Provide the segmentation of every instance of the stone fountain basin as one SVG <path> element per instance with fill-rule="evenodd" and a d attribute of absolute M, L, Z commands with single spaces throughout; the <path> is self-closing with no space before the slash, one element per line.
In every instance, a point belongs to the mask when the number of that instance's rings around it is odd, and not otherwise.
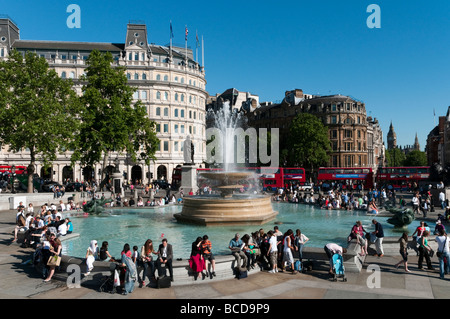
<path fill-rule="evenodd" d="M 274 219 L 279 213 L 273 210 L 270 196 L 257 195 L 253 196 L 245 195 L 234 195 L 228 198 L 223 198 L 216 196 L 191 196 L 183 198 L 183 207 L 182 212 L 174 215 L 177 221 L 203 225 L 232 225 L 247 224 L 262 225 Z"/>

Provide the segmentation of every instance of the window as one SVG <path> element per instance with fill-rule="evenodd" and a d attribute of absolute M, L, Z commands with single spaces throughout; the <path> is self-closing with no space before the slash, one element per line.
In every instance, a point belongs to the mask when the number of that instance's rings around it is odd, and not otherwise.
<path fill-rule="evenodd" d="M 332 130 L 331 133 L 331 138 L 335 139 L 336 137 L 337 139 L 337 130 Z"/>
<path fill-rule="evenodd" d="M 175 101 L 178 101 L 178 93 L 175 93 Z"/>
<path fill-rule="evenodd" d="M 168 81 L 168 76 L 166 74 L 164 77 L 164 81 Z"/>
<path fill-rule="evenodd" d="M 168 92 L 164 92 L 164 100 L 166 100 L 167 102 L 168 98 Z"/>
<path fill-rule="evenodd" d="M 157 74 L 156 79 L 158 81 L 162 80 L 161 79 L 161 75 L 159 74 Z"/>
<path fill-rule="evenodd" d="M 65 71 L 64 70 L 61 74 L 61 78 L 65 79 L 67 76 Z"/>
<path fill-rule="evenodd" d="M 352 138 L 352 130 L 344 130 L 344 137 L 347 138 Z"/>
<path fill-rule="evenodd" d="M 159 133 L 160 131 L 160 125 L 158 122 L 156 125 L 156 132 Z"/>
<path fill-rule="evenodd" d="M 179 149 L 178 145 L 178 141 L 174 141 L 174 151 L 178 151 L 178 147 Z"/>
<path fill-rule="evenodd" d="M 184 94 L 181 94 L 181 102 L 184 102 Z"/>
<path fill-rule="evenodd" d="M 191 120 L 192 116 L 192 111 L 189 111 L 189 117 Z"/>
<path fill-rule="evenodd" d="M 180 129 L 181 129 L 180 133 L 183 134 L 185 133 L 184 126 L 185 125 L 181 125 Z"/>
<path fill-rule="evenodd" d="M 137 91 L 136 90 L 133 94 L 133 99 L 137 100 L 138 98 L 139 100 L 139 92 Z"/>
<path fill-rule="evenodd" d="M 184 78 L 182 76 L 181 81 L 181 83 L 184 84 Z"/>
<path fill-rule="evenodd" d="M 131 74 L 129 73 L 127 73 L 127 79 L 130 80 L 131 78 Z"/>
<path fill-rule="evenodd" d="M 177 108 L 176 110 L 175 108 L 174 113 L 174 117 L 178 117 L 178 113 L 179 113 Z"/>
<path fill-rule="evenodd" d="M 147 100 L 147 91 L 141 91 L 141 99 L 143 100 Z"/>
<path fill-rule="evenodd" d="M 164 108 L 164 116 L 169 116 L 169 109 L 168 108 Z"/>
<path fill-rule="evenodd" d="M 174 80 L 176 82 L 178 82 L 178 77 L 176 76 Z"/>
<path fill-rule="evenodd" d="M 331 111 L 336 111 L 337 110 L 336 105 L 337 104 L 332 104 L 331 107 Z"/>
<path fill-rule="evenodd" d="M 156 110 L 156 116 L 160 116 L 161 115 L 161 111 L 160 107 L 157 107 Z"/>
<path fill-rule="evenodd" d="M 135 73 L 134 76 L 134 80 L 139 80 L 139 74 Z"/>
<path fill-rule="evenodd" d="M 331 116 L 331 124 L 337 124 L 337 117 L 335 116 Z"/>
<path fill-rule="evenodd" d="M 72 79 L 76 78 L 75 77 L 75 72 L 71 71 L 73 72 L 70 72 L 70 76 L 68 76 Z"/>
<path fill-rule="evenodd" d="M 167 133 L 169 132 L 168 124 L 164 124 L 163 127 L 164 131 L 162 132 Z"/>
<path fill-rule="evenodd" d="M 131 62 L 132 58 L 132 53 L 129 53 L 128 56 L 128 60 L 130 60 Z"/>
<path fill-rule="evenodd" d="M 168 141 L 164 141 L 163 143 L 164 147 L 163 145 L 164 148 L 163 149 L 164 151 L 168 151 L 169 149 L 169 142 Z"/>
<path fill-rule="evenodd" d="M 178 133 L 178 129 L 179 125 L 177 124 L 175 124 L 174 127 L 174 133 Z"/>
<path fill-rule="evenodd" d="M 157 91 L 156 94 L 156 98 L 157 100 L 161 100 L 161 92 Z"/>
<path fill-rule="evenodd" d="M 180 112 L 180 117 L 183 118 L 185 117 L 184 113 L 184 109 L 181 109 Z"/>
<path fill-rule="evenodd" d="M 147 77 L 146 73 L 143 73 L 142 75 L 142 79 L 145 80 L 147 79 Z"/>

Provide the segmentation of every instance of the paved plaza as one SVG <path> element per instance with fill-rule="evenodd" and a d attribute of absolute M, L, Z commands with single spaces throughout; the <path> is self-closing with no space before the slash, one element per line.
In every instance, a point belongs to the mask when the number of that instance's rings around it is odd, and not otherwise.
<path fill-rule="evenodd" d="M 126 296 L 118 294 L 102 293 L 98 292 L 98 286 L 82 284 L 80 288 L 67 288 L 64 274 L 57 274 L 50 283 L 44 283 L 38 272 L 29 262 L 33 249 L 22 248 L 16 243 L 11 244 L 16 214 L 15 210 L 2 210 L 0 216 L 0 299 L 112 299 L 229 299 L 233 300 L 244 299 L 390 299 L 408 299 L 413 298 L 432 299 L 450 298 L 450 274 L 443 281 L 439 277 L 437 256 L 432 257 L 434 271 L 417 269 L 417 256 L 410 250 L 408 263 L 411 273 L 405 273 L 402 268 L 395 269 L 394 265 L 399 261 L 398 246 L 385 247 L 386 254 L 381 258 L 367 255 L 361 273 L 346 272 L 347 282 L 329 280 L 326 263 L 317 262 L 311 272 L 295 274 L 285 273 L 272 274 L 254 269 L 246 279 L 238 280 L 233 278 L 222 280 L 207 279 L 194 285 L 174 285 L 168 289 L 136 288 L 133 293 Z M 429 214 L 429 222 L 434 221 L 439 211 Z M 378 278 L 370 269 L 380 269 Z"/>

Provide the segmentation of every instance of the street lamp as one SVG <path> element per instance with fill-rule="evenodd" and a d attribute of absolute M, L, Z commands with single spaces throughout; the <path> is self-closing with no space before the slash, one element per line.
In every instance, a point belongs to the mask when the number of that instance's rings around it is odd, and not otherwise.
<path fill-rule="evenodd" d="M 16 169 L 15 165 L 12 165 L 11 170 L 12 174 L 11 179 L 11 193 L 13 194 L 17 193 L 15 191 L 14 181 L 15 183 L 15 175 Z"/>

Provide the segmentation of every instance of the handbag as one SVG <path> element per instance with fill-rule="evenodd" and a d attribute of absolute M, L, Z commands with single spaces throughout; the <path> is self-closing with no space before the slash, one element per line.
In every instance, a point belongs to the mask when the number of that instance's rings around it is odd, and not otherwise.
<path fill-rule="evenodd" d="M 61 257 L 57 255 L 55 255 L 50 257 L 47 263 L 48 266 L 59 266 L 61 261 Z"/>
<path fill-rule="evenodd" d="M 447 236 L 445 236 L 445 242 L 441 253 L 439 250 L 436 252 L 437 257 L 440 258 L 442 257 L 440 256 L 442 256 L 445 249 L 445 247 L 447 243 Z"/>

